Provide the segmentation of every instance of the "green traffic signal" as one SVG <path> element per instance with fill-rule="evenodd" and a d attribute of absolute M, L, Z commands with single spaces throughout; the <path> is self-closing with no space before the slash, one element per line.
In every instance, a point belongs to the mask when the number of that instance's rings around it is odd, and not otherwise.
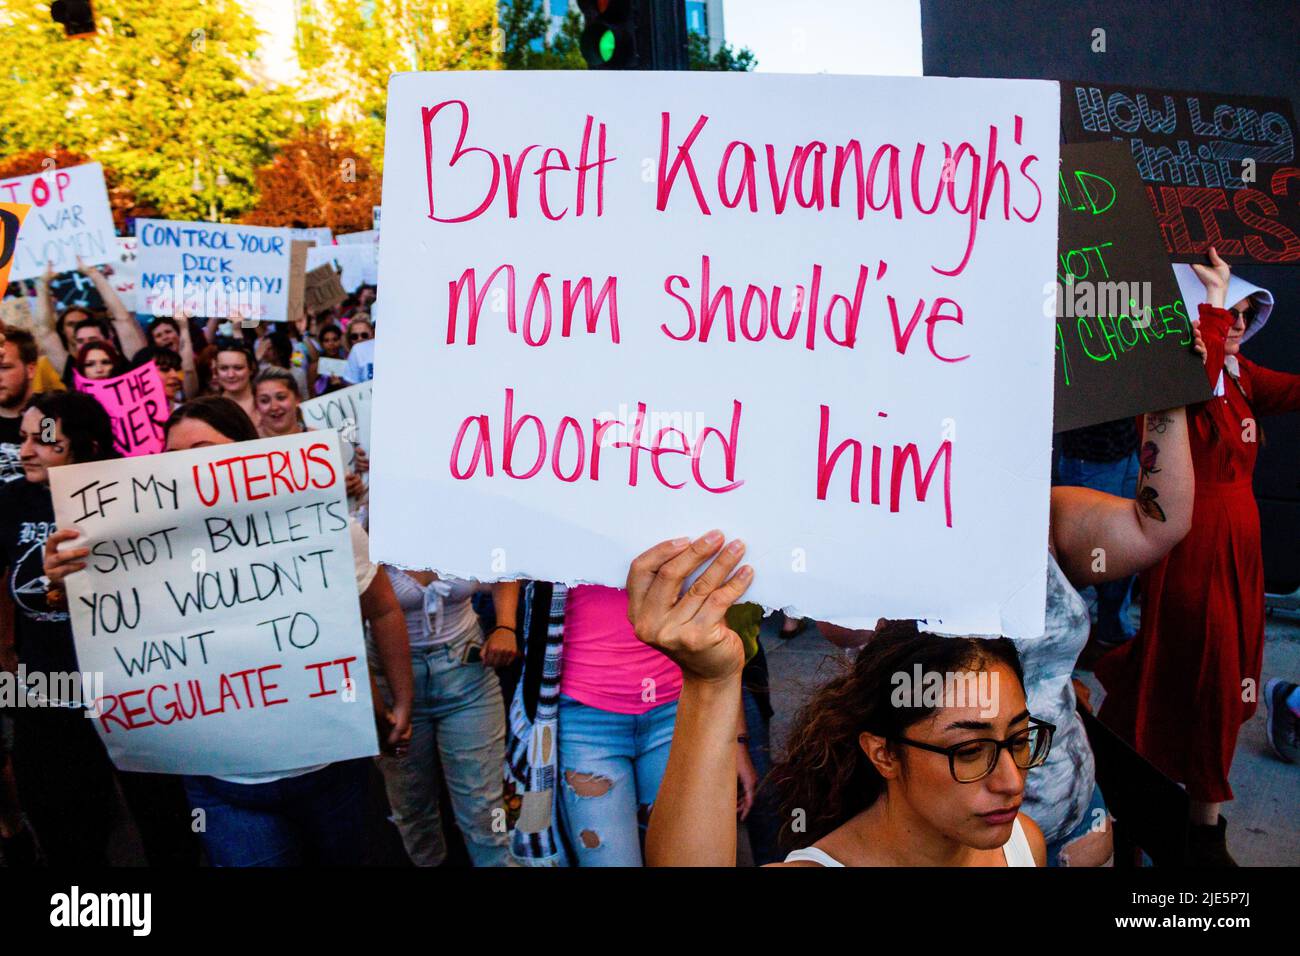
<path fill-rule="evenodd" d="M 598 47 L 601 58 L 604 62 L 608 63 L 614 55 L 617 41 L 613 32 L 607 29 L 601 36 Z"/>

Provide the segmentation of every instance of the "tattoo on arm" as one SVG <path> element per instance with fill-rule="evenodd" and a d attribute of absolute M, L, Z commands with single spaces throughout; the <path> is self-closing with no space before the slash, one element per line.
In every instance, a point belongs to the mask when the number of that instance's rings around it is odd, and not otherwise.
<path fill-rule="evenodd" d="M 1146 440 L 1139 450 L 1140 471 L 1136 504 L 1140 512 L 1148 519 L 1165 523 L 1167 519 L 1163 509 L 1157 501 L 1158 491 L 1147 484 L 1150 477 L 1162 471 L 1156 465 L 1161 447 L 1154 441 Z M 1147 416 L 1147 431 L 1163 434 L 1173 419 L 1167 415 L 1160 413 Z"/>
<path fill-rule="evenodd" d="M 1142 446 L 1139 452 L 1140 474 L 1140 481 L 1144 482 L 1149 475 L 1159 473 L 1160 469 L 1155 466 L 1158 458 L 1160 449 L 1158 444 L 1153 441 L 1148 440 Z"/>
<path fill-rule="evenodd" d="M 1174 419 L 1166 413 L 1161 412 L 1148 414 L 1146 419 L 1147 431 L 1159 434 L 1164 434 L 1169 425 L 1173 423 Z"/>

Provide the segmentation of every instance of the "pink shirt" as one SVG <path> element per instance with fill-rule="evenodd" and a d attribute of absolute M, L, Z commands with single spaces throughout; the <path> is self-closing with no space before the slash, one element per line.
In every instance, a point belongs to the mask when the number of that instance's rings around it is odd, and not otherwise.
<path fill-rule="evenodd" d="M 658 651 L 642 643 L 636 636 L 627 618 L 627 595 L 624 589 L 580 584 L 569 589 L 567 594 L 560 691 L 580 702 L 605 711 L 622 714 L 642 714 L 658 706 L 676 701 L 681 692 L 682 680 L 680 668 Z"/>

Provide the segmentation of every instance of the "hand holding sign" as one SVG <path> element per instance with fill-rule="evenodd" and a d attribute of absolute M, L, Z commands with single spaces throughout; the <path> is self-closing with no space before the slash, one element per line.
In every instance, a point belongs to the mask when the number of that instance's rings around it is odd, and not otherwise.
<path fill-rule="evenodd" d="M 74 541 L 81 537 L 80 531 L 70 528 L 56 531 L 47 537 L 44 546 L 43 570 L 45 575 L 53 585 L 61 587 L 67 575 L 85 569 L 87 559 L 91 553 L 88 547 L 80 546 L 61 549 L 57 546 L 66 542 Z"/>
<path fill-rule="evenodd" d="M 745 593 L 754 576 L 751 566 L 736 567 L 745 551 L 744 543 L 736 539 L 723 548 L 724 535 L 715 529 L 692 542 L 685 538 L 663 542 L 635 557 L 629 569 L 626 587 L 628 595 L 628 617 L 638 638 L 671 658 L 685 673 L 705 681 L 720 681 L 739 673 L 744 666 L 745 654 L 742 638 L 726 624 L 726 611 Z M 713 559 L 706 570 L 682 593 L 686 582 L 708 559 Z"/>
<path fill-rule="evenodd" d="M 1230 278 L 1230 266 L 1220 258 L 1215 248 L 1211 247 L 1209 251 L 1210 265 L 1192 264 L 1192 269 L 1205 287 L 1207 304 L 1217 308 L 1226 308 L 1225 298 Z"/>

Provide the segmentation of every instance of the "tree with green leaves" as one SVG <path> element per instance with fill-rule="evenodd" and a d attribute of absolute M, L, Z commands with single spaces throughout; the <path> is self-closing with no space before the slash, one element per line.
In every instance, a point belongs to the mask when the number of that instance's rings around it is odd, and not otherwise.
<path fill-rule="evenodd" d="M 0 16 L 0 90 L 0 156 L 62 146 L 110 166 L 135 192 L 138 199 L 176 218 L 202 218 L 213 212 L 229 219 L 255 202 L 254 169 L 268 161 L 275 146 L 297 122 L 290 94 L 259 83 L 259 34 L 252 17 L 237 0 L 95 0 L 98 32 L 86 38 L 68 39 L 50 17 L 48 3 L 7 4 Z"/>
<path fill-rule="evenodd" d="M 725 41 L 721 42 L 718 51 L 710 54 L 708 38 L 692 32 L 688 34 L 688 47 L 689 69 L 701 71 L 751 71 L 757 66 L 757 58 L 749 48 L 743 48 L 738 51 Z"/>
<path fill-rule="evenodd" d="M 394 72 L 499 68 L 505 38 L 499 24 L 496 0 L 374 0 L 370 3 L 358 3 L 353 0 L 301 0 L 298 16 L 297 52 L 304 77 L 299 94 L 309 114 L 336 127 L 347 129 L 377 162 L 381 161 L 388 81 Z"/>
<path fill-rule="evenodd" d="M 504 45 L 501 55 L 501 67 L 510 70 L 586 69 L 586 62 L 578 45 L 583 28 L 583 18 L 577 10 L 570 8 L 558 30 L 551 34 L 550 29 L 551 21 L 540 4 L 533 0 L 511 0 L 502 4 L 501 23 Z"/>

